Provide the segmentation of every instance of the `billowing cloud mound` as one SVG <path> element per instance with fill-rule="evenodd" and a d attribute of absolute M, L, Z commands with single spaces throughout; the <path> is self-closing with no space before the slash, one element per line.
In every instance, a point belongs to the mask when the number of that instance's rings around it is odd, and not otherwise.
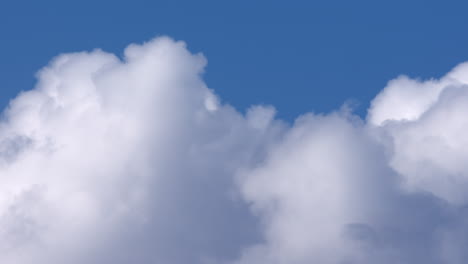
<path fill-rule="evenodd" d="M 352 114 L 346 107 L 326 115 L 309 113 L 301 116 L 292 124 L 276 119 L 274 107 L 253 105 L 244 115 L 222 102 L 205 85 L 201 77 L 206 61 L 202 55 L 189 53 L 183 43 L 162 37 L 141 45 L 131 45 L 126 48 L 123 59 L 99 50 L 58 56 L 38 74 L 38 83 L 35 89 L 19 94 L 4 112 L 0 124 L 0 263 L 12 264 L 71 263 L 253 264 L 264 263 L 280 264 L 425 263 L 467 263 L 468 256 L 468 135 L 468 65 L 463 63 L 439 80 L 419 81 L 402 76 L 392 81 L 373 101 L 366 121 Z"/>

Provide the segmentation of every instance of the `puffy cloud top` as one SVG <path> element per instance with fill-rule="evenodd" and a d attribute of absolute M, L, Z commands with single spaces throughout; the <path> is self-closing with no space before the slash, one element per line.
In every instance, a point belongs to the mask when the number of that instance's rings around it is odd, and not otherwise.
<path fill-rule="evenodd" d="M 0 262 L 8 264 L 101 263 L 227 264 L 354 263 L 467 263 L 468 213 L 468 162 L 468 64 L 461 64 L 439 80 L 416 80 L 403 76 L 391 81 L 373 101 L 365 121 L 344 109 L 327 114 L 306 113 L 290 124 L 276 118 L 273 106 L 252 106 L 245 115 L 220 100 L 213 91 L 207 88 L 201 76 L 207 61 L 201 54 L 191 54 L 183 43 L 163 36 L 140 45 L 132 44 L 126 48 L 122 59 L 100 50 L 60 55 L 38 73 L 38 82 L 35 88 L 18 95 L 4 112 L 0 124 Z"/>

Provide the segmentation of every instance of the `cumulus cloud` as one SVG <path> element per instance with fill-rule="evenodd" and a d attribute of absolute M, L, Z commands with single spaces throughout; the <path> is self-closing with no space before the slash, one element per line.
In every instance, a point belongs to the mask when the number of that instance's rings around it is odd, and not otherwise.
<path fill-rule="evenodd" d="M 241 200 L 233 195 L 232 176 L 238 167 L 245 166 L 262 156 L 266 146 L 276 138 L 284 125 L 272 119 L 275 110 L 265 107 L 254 108 L 244 117 L 231 107 L 219 105 L 216 97 L 205 85 L 199 76 L 207 62 L 203 56 L 190 54 L 183 43 L 164 38 L 159 38 L 142 45 L 131 45 L 126 49 L 123 60 L 102 51 L 87 52 L 61 55 L 39 72 L 37 88 L 17 96 L 5 112 L 0 131 L 1 160 L 0 215 L 0 256 L 2 263 L 133 263 L 138 262 L 197 263 L 197 259 L 224 257 L 232 257 L 241 245 L 256 240 L 255 221 Z M 234 230 L 245 228 L 246 232 L 239 233 Z"/>
<path fill-rule="evenodd" d="M 140 45 L 128 45 L 122 58 L 100 50 L 60 55 L 38 73 L 36 87 L 17 96 L 3 113 L 0 123 L 0 262 L 20 264 L 41 263 L 160 263 L 170 264 L 195 263 L 205 264 L 310 263 L 466 263 L 468 242 L 468 196 L 465 191 L 468 187 L 468 142 L 465 132 L 468 127 L 468 64 L 461 64 L 440 79 L 423 81 L 403 76 L 391 81 L 372 102 L 366 120 L 356 116 L 345 107 L 329 114 L 305 113 L 291 124 L 275 118 L 275 109 L 270 106 L 252 106 L 244 115 L 225 103 L 203 83 L 202 74 L 207 61 L 201 54 L 190 54 L 184 43 L 161 37 Z"/>
<path fill-rule="evenodd" d="M 428 191 L 450 202 L 462 205 L 468 201 L 466 192 L 468 176 L 468 164 L 466 160 L 468 156 L 468 138 L 465 132 L 468 127 L 468 91 L 468 63 L 463 63 L 454 68 L 451 72 L 439 80 L 420 81 L 402 77 L 392 81 L 374 100 L 369 111 L 369 123 L 374 126 L 388 137 L 392 143 L 392 154 L 389 163 L 399 174 L 403 176 L 409 188 Z"/>

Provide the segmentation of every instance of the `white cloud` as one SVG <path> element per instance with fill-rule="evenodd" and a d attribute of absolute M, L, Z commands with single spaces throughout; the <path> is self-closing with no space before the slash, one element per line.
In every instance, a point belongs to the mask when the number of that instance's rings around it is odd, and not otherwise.
<path fill-rule="evenodd" d="M 468 127 L 468 63 L 459 65 L 441 79 L 423 82 L 402 77 L 391 82 L 375 99 L 369 112 L 369 121 L 372 125 L 376 125 L 379 132 L 385 133 L 392 143 L 391 166 L 403 176 L 409 188 L 426 190 L 446 200 L 460 205 L 468 202 L 468 196 L 466 192 L 468 185 L 468 165 L 466 161 L 468 156 L 468 138 L 466 134 Z"/>
<path fill-rule="evenodd" d="M 200 78 L 207 61 L 202 55 L 189 53 L 183 43 L 162 37 L 141 45 L 131 44 L 125 51 L 123 60 L 101 50 L 60 55 L 38 73 L 38 84 L 34 89 L 20 94 L 11 103 L 0 124 L 0 262 L 20 264 L 41 263 L 240 263 L 245 264 L 268 263 L 465 263 L 468 259 L 464 249 L 468 246 L 466 217 L 468 168 L 465 161 L 468 157 L 466 135 L 468 106 L 468 65 L 462 64 L 439 80 L 419 81 L 402 76 L 392 81 L 373 101 L 366 122 L 343 109 L 326 115 L 304 114 L 291 125 L 275 118 L 275 109 L 269 106 L 253 106 L 244 116 L 230 106 L 222 103 Z"/>
<path fill-rule="evenodd" d="M 65 54 L 58 57 L 38 74 L 39 82 L 35 89 L 21 94 L 12 102 L 1 125 L 0 144 L 1 148 L 0 225 L 0 263 L 78 263 L 133 263 L 132 259 L 167 261 L 177 259 L 181 262 L 210 253 L 228 255 L 254 236 L 236 234 L 226 229 L 233 224 L 224 220 L 242 216 L 239 226 L 250 224 L 248 209 L 229 197 L 231 176 L 237 168 L 262 154 L 262 146 L 273 139 L 283 125 L 273 120 L 270 108 L 257 107 L 248 114 L 263 125 L 242 116 L 229 106 L 216 106 L 216 96 L 206 88 L 200 77 L 206 62 L 203 56 L 190 54 L 183 43 L 160 37 L 142 45 L 131 45 L 126 49 L 123 62 L 113 55 L 98 50 L 88 53 Z M 217 243 L 229 234 L 233 236 L 233 245 Z M 186 242 L 179 248 L 167 245 Z"/>

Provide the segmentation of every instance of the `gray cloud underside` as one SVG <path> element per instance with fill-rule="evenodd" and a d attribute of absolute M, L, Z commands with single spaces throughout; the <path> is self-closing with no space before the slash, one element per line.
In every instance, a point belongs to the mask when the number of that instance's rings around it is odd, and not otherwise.
<path fill-rule="evenodd" d="M 373 100 L 365 120 L 353 114 L 346 106 L 328 114 L 305 113 L 290 124 L 276 118 L 273 106 L 252 106 L 244 115 L 223 102 L 206 86 L 201 77 L 207 60 L 201 55 L 189 53 L 184 43 L 161 37 L 140 45 L 131 44 L 125 50 L 123 59 L 99 50 L 60 55 L 38 73 L 36 88 L 18 95 L 4 112 L 0 124 L 0 263 L 13 264 L 100 263 L 217 264 L 268 264 L 437 263 L 468 263 L 468 93 L 468 64 L 461 64 L 439 80 L 416 80 L 403 76 L 393 79 Z"/>

